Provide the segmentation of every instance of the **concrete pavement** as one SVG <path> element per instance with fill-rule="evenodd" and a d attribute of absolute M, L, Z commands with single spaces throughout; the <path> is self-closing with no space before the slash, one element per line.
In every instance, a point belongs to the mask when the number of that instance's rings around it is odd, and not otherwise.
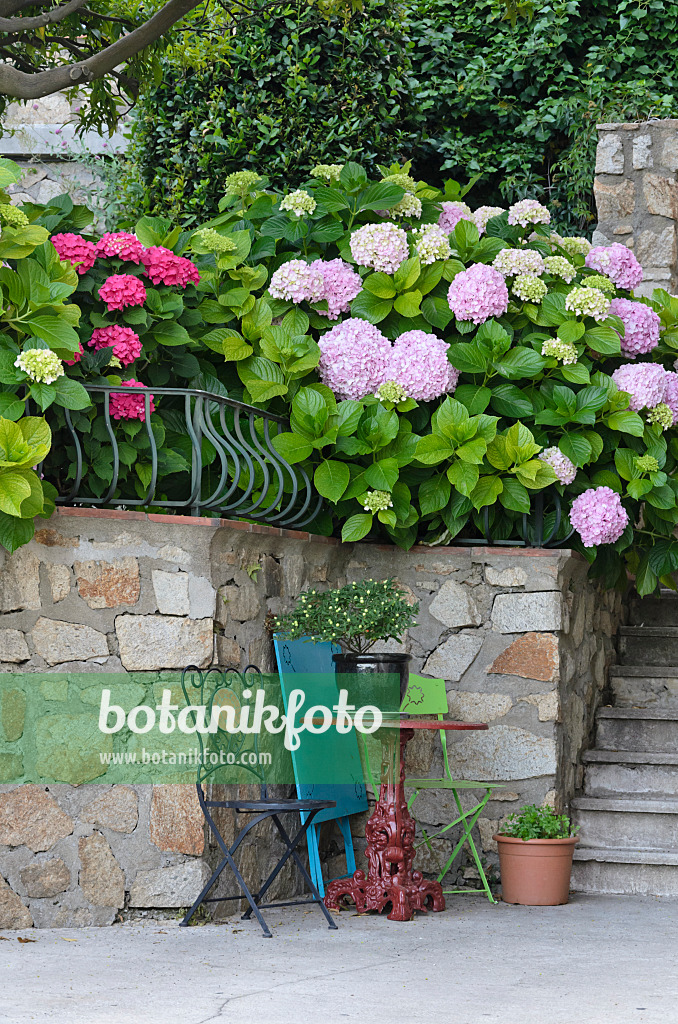
<path fill-rule="evenodd" d="M 348 911 L 338 916 L 339 931 L 328 931 L 318 910 L 291 908 L 267 914 L 275 937 L 263 939 L 257 924 L 230 918 L 230 923 L 179 929 L 176 922 L 147 922 L 100 928 L 0 932 L 0 1024 L 241 1024 L 394 1024 L 637 1024 L 676 1024 L 678 1020 L 678 900 L 669 898 L 574 895 L 569 905 L 550 909 L 492 905 L 478 897 L 449 897 L 448 910 L 403 924 L 372 915 L 362 918 Z"/>

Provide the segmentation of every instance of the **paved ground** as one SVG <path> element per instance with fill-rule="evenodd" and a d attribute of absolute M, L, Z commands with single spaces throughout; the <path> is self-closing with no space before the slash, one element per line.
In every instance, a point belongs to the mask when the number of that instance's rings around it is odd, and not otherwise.
<path fill-rule="evenodd" d="M 319 912 L 295 908 L 268 914 L 275 933 L 273 939 L 263 939 L 256 924 L 240 923 L 179 929 L 176 923 L 125 924 L 109 928 L 3 932 L 0 947 L 0 1023 L 47 1022 L 67 1024 L 338 1024 L 361 1021 L 365 1024 L 547 1024 L 671 1024 L 678 1022 L 678 900 L 637 897 L 578 897 L 563 908 L 528 908 L 490 904 L 476 897 L 451 897 L 449 910 L 404 924 L 343 912 L 336 932 L 328 931 Z M 36 940 L 28 944 L 17 941 L 18 935 Z"/>

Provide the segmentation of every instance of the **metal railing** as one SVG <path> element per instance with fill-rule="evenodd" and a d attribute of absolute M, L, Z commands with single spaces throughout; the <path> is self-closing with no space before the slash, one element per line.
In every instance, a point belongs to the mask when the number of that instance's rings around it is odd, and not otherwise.
<path fill-rule="evenodd" d="M 503 539 L 492 534 L 491 523 L 491 506 L 485 506 L 482 510 L 482 531 L 477 528 L 475 535 L 462 538 L 455 538 L 452 543 L 463 545 L 480 545 L 514 547 L 556 548 L 565 547 L 575 532 L 573 528 L 569 528 L 559 536 L 563 522 L 569 527 L 568 520 L 564 518 L 561 497 L 558 491 L 551 486 L 542 491 L 536 492 L 532 497 L 532 507 L 530 513 L 523 513 L 512 531 L 518 528 L 521 537 Z"/>
<path fill-rule="evenodd" d="M 290 427 L 285 419 L 260 409 L 206 391 L 152 386 L 132 393 L 144 400 L 146 449 L 143 457 L 150 458 L 150 481 L 143 496 L 133 493 L 131 482 L 121 479 L 120 442 L 129 440 L 117 432 L 112 421 L 110 402 L 111 394 L 121 394 L 120 386 L 85 384 L 86 389 L 103 415 L 106 439 L 112 458 L 112 475 L 104 494 L 95 495 L 89 485 L 83 453 L 83 440 L 69 410 L 58 410 L 64 415 L 65 426 L 54 426 L 50 409 L 46 414 L 60 447 L 74 449 L 74 480 L 68 488 L 57 467 L 47 463 L 43 465 L 44 476 L 58 488 L 57 504 L 96 506 L 149 507 L 190 510 L 193 515 L 209 512 L 286 527 L 300 528 L 308 524 L 320 510 L 323 500 L 315 490 L 307 472 L 299 465 L 291 466 L 272 445 L 272 436 Z M 179 497 L 158 496 L 159 479 L 158 446 L 152 427 L 157 413 L 151 413 L 151 398 L 164 398 L 174 414 L 182 413 L 182 424 L 190 443 L 190 469 L 177 474 L 174 489 L 183 491 Z M 203 462 L 203 441 L 207 441 L 217 452 L 209 467 Z M 104 402 L 95 401 L 100 394 Z"/>

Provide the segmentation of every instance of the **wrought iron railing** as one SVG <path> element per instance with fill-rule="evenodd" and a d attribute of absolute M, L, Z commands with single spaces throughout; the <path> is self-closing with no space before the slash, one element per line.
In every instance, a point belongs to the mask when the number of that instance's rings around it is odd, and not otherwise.
<path fill-rule="evenodd" d="M 150 460 L 150 479 L 144 495 L 137 494 L 126 472 L 121 473 L 120 443 L 128 440 L 112 420 L 110 394 L 121 394 L 120 386 L 86 384 L 98 416 L 103 416 L 102 445 L 109 448 L 112 471 L 103 493 L 95 494 L 83 454 L 85 422 L 65 408 L 57 411 L 63 422 L 56 422 L 53 406 L 46 414 L 54 435 L 53 452 L 58 460 L 48 458 L 42 468 L 45 478 L 57 486 L 57 503 L 69 505 L 132 507 L 188 510 L 195 515 L 209 513 L 260 521 L 283 527 L 301 528 L 314 519 L 323 504 L 303 466 L 289 464 L 272 444 L 272 437 L 290 426 L 284 418 L 234 400 L 205 391 L 154 386 L 134 393 L 144 400 L 145 459 Z M 158 491 L 167 482 L 159 479 L 158 445 L 153 429 L 160 415 L 151 412 L 151 400 L 163 399 L 163 416 L 169 411 L 178 427 L 182 424 L 190 443 L 190 470 L 172 475 L 172 497 Z M 216 451 L 208 467 L 203 460 L 203 444 L 206 440 Z M 91 428 L 91 408 L 83 411 Z M 66 475 L 64 455 L 72 468 Z"/>
<path fill-rule="evenodd" d="M 529 513 L 523 513 L 517 523 L 512 524 L 512 533 L 519 531 L 521 537 L 508 537 L 504 539 L 491 528 L 492 506 L 485 506 L 481 513 L 481 524 L 476 523 L 472 535 L 464 537 L 457 537 L 450 543 L 465 545 L 480 545 L 513 547 L 558 548 L 566 546 L 575 532 L 564 515 L 560 493 L 553 487 L 550 487 L 531 496 L 532 507 Z"/>

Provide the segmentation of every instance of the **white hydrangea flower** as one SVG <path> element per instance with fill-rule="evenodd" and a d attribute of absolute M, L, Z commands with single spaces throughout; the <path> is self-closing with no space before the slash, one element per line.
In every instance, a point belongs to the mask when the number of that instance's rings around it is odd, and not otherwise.
<path fill-rule="evenodd" d="M 51 384 L 64 374 L 64 370 L 62 362 L 56 354 L 48 349 L 30 349 L 21 353 L 15 361 L 14 365 L 25 372 L 33 381 L 42 383 Z"/>
<path fill-rule="evenodd" d="M 402 199 L 397 204 L 391 208 L 390 213 L 396 217 L 407 217 L 419 219 L 422 213 L 422 203 L 417 197 L 407 192 Z"/>
<path fill-rule="evenodd" d="M 602 292 L 595 288 L 575 287 L 566 295 L 565 306 L 566 310 L 582 316 L 591 316 L 597 321 L 606 319 L 610 311 L 610 301 Z"/>
<path fill-rule="evenodd" d="M 537 250 L 504 248 L 497 254 L 492 263 L 493 268 L 497 270 L 505 277 L 510 277 L 518 275 L 540 275 L 544 270 L 544 260 Z"/>
<path fill-rule="evenodd" d="M 448 259 L 451 255 L 451 249 L 448 235 L 436 224 L 431 224 L 416 230 L 413 234 L 415 241 L 415 248 L 422 265 L 427 265 L 439 260 Z"/>
<path fill-rule="evenodd" d="M 317 205 L 315 199 L 303 190 L 297 189 L 284 197 L 280 204 L 280 209 L 285 211 L 294 213 L 300 216 L 307 214 L 311 214 L 315 209 Z"/>
<path fill-rule="evenodd" d="M 538 277 L 533 274 L 521 274 L 516 277 L 513 283 L 512 290 L 513 294 L 524 301 L 529 301 L 535 303 L 539 303 L 545 296 L 548 290 L 546 284 Z"/>
<path fill-rule="evenodd" d="M 577 273 L 577 269 L 565 257 L 559 256 L 549 256 L 544 259 L 544 267 L 546 272 L 563 280 L 567 283 L 571 283 L 574 279 Z"/>
<path fill-rule="evenodd" d="M 329 180 L 327 181 L 339 180 L 341 172 L 343 168 L 344 164 L 319 164 L 312 168 L 310 173 L 312 177 L 323 178 Z"/>
<path fill-rule="evenodd" d="M 586 238 L 575 236 L 563 237 L 556 235 L 550 238 L 571 257 L 577 255 L 586 256 L 591 248 L 591 244 Z"/>
<path fill-rule="evenodd" d="M 564 342 L 559 339 L 549 339 L 544 342 L 542 346 L 542 356 L 555 358 L 565 365 L 570 365 L 576 363 L 578 358 L 577 351 L 574 344 Z"/>

